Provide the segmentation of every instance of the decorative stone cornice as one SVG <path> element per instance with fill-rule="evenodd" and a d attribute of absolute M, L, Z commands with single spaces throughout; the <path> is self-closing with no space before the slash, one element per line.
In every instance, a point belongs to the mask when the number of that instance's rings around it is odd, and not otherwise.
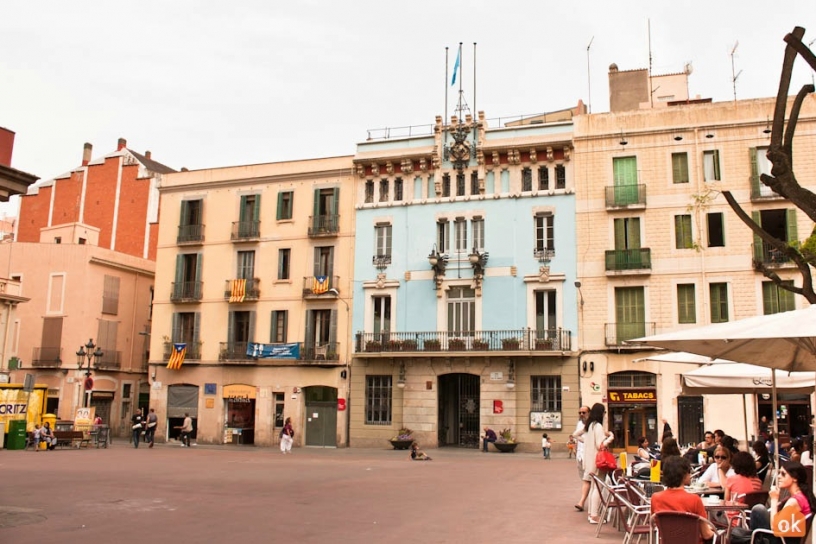
<path fill-rule="evenodd" d="M 408 175 L 412 174 L 414 170 L 413 161 L 409 159 L 403 159 L 401 162 L 401 171 L 404 175 Z"/>

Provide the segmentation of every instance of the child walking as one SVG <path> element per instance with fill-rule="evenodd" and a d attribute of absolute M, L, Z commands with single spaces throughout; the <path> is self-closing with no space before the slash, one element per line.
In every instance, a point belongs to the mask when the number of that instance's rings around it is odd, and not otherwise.
<path fill-rule="evenodd" d="M 568 458 L 575 458 L 576 456 L 576 448 L 577 444 L 575 439 L 574 436 L 570 435 L 569 440 L 567 444 L 568 452 Z"/>
<path fill-rule="evenodd" d="M 550 459 L 551 444 L 548 438 L 548 433 L 543 433 L 542 439 L 542 443 L 543 457 L 548 460 Z"/>

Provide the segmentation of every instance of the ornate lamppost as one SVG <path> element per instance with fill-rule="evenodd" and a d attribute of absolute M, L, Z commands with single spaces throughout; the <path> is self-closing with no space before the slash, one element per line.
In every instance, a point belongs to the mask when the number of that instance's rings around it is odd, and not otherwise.
<path fill-rule="evenodd" d="M 88 393 L 92 390 L 93 386 L 92 369 L 92 361 L 95 370 L 104 354 L 99 346 L 94 345 L 91 337 L 85 345 L 81 345 L 79 349 L 76 353 L 77 359 L 77 365 L 80 371 L 84 369 L 87 361 L 87 368 L 85 371 L 85 379 L 83 383 L 84 408 L 89 406 L 89 397 Z"/>

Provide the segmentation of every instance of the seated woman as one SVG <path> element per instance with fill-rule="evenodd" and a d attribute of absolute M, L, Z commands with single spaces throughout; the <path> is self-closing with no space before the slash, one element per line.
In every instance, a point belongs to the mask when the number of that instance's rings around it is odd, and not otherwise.
<path fill-rule="evenodd" d="M 803 447 L 802 451 L 800 455 L 800 463 L 804 466 L 813 466 L 812 453 L 811 451 L 813 442 L 813 436 L 808 434 L 803 440 Z"/>
<path fill-rule="evenodd" d="M 691 466 L 688 460 L 678 455 L 672 455 L 662 462 L 662 480 L 668 489 L 653 494 L 651 498 L 651 514 L 665 511 L 682 512 L 687 512 L 695 514 L 701 517 L 700 524 L 700 533 L 701 541 L 710 539 L 715 535 L 710 525 L 706 520 L 706 512 L 705 507 L 700 496 L 685 491 L 684 487 L 691 483 Z"/>
<path fill-rule="evenodd" d="M 735 472 L 734 476 L 727 477 L 723 486 L 725 491 L 724 497 L 726 501 L 733 500 L 737 500 L 747 493 L 762 491 L 762 482 L 757 476 L 756 466 L 753 457 L 748 452 L 738 452 L 732 457 L 731 466 Z M 728 518 L 733 525 L 740 515 L 736 512 L 728 512 Z"/>
<path fill-rule="evenodd" d="M 787 507 L 797 508 L 805 517 L 816 510 L 816 499 L 811 489 L 811 483 L 807 477 L 807 472 L 804 466 L 797 462 L 790 461 L 785 463 L 780 467 L 778 481 L 778 488 L 774 488 L 769 492 L 770 508 L 767 508 L 763 505 L 757 505 L 752 508 L 749 523 L 750 529 L 744 530 L 737 528 L 733 530 L 731 542 L 742 543 L 751 541 L 751 531 L 758 529 L 771 529 L 774 519 L 778 512 Z M 790 496 L 784 502 L 780 502 L 780 490 L 786 490 Z M 800 542 L 801 538 L 786 537 L 784 542 L 796 544 Z M 769 535 L 762 535 L 768 537 L 772 543 L 782 541 Z"/>
<path fill-rule="evenodd" d="M 768 470 L 772 465 L 769 452 L 765 443 L 763 440 L 757 440 L 752 445 L 755 461 L 755 465 L 757 469 L 757 477 L 763 482 L 768 471 Z"/>
<path fill-rule="evenodd" d="M 411 460 L 417 461 L 432 460 L 428 455 L 418 449 L 418 442 L 413 442 L 411 446 L 411 452 L 410 456 Z"/>
<path fill-rule="evenodd" d="M 48 450 L 54 450 L 57 444 L 57 440 L 54 435 L 49 422 L 45 422 L 43 426 L 40 430 L 40 441 L 45 442 Z"/>
<path fill-rule="evenodd" d="M 790 444 L 789 452 L 791 461 L 800 462 L 801 464 L 801 456 L 804 450 L 804 441 L 800 438 L 794 438 Z"/>
<path fill-rule="evenodd" d="M 676 439 L 670 436 L 663 440 L 661 445 L 660 456 L 661 462 L 671 456 L 680 456 L 681 452 L 678 446 Z"/>
<path fill-rule="evenodd" d="M 651 460 L 651 456 L 648 450 L 649 441 L 646 436 L 641 436 L 638 440 L 638 450 L 637 450 L 635 462 L 647 462 Z"/>
<path fill-rule="evenodd" d="M 698 481 L 705 483 L 707 487 L 721 487 L 727 477 L 735 475 L 735 473 L 731 467 L 731 461 L 732 455 L 730 449 L 719 446 L 715 449 L 713 458 L 715 462 L 710 464 Z"/>

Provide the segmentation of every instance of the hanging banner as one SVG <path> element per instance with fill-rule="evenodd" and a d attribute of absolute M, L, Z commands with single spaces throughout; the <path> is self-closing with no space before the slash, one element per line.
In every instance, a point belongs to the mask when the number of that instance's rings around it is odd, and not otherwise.
<path fill-rule="evenodd" d="M 247 345 L 247 356 L 254 358 L 268 358 L 291 359 L 300 359 L 300 346 L 298 343 L 280 344 L 265 344 L 249 342 Z"/>

